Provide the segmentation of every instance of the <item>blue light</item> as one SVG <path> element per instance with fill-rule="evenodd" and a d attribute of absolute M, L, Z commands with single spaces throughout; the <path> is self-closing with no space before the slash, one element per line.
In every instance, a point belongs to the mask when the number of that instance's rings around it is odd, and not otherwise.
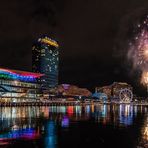
<path fill-rule="evenodd" d="M 15 138 L 20 138 L 26 135 L 27 136 L 32 137 L 34 132 L 36 131 L 32 128 L 27 128 L 25 129 L 17 130 L 13 130 L 10 132 L 3 134 L 0 135 L 0 138 L 5 138 L 3 139 L 7 138 L 8 139 L 13 138 L 17 139 Z"/>
<path fill-rule="evenodd" d="M 17 74 L 5 71 L 0 71 L 0 73 L 2 76 L 2 77 L 10 79 L 8 78 L 13 79 L 15 79 L 23 81 L 34 81 L 37 79 L 32 76 L 24 76 Z"/>
<path fill-rule="evenodd" d="M 47 128 L 46 132 L 45 135 L 46 133 L 45 143 L 45 147 L 55 148 L 57 143 L 56 129 L 55 122 L 54 121 L 51 121 L 47 122 L 47 126 L 46 124 Z"/>

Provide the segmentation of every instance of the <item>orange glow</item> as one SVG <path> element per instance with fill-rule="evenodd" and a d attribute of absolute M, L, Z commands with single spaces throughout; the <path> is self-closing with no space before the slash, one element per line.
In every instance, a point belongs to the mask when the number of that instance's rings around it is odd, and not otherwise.
<path fill-rule="evenodd" d="M 94 112 L 94 105 L 91 106 L 92 112 L 93 114 Z"/>
<path fill-rule="evenodd" d="M 142 74 L 141 83 L 144 85 L 148 85 L 148 72 L 143 72 Z"/>
<path fill-rule="evenodd" d="M 148 57 L 148 49 L 146 50 L 145 50 L 144 54 L 147 59 Z"/>
<path fill-rule="evenodd" d="M 60 47 L 59 46 L 57 43 L 57 42 L 44 38 L 40 40 L 42 41 L 41 42 L 51 45 L 56 47 Z"/>
<path fill-rule="evenodd" d="M 148 45 L 146 45 L 142 48 L 144 59 L 147 60 L 148 60 Z"/>

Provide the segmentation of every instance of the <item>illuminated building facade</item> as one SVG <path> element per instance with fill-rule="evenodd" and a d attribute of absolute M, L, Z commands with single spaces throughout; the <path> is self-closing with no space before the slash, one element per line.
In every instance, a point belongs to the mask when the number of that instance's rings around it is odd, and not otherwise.
<path fill-rule="evenodd" d="M 112 85 L 112 95 L 115 99 L 116 98 L 119 96 L 120 90 L 124 89 L 128 89 L 132 91 L 133 91 L 133 87 L 129 84 L 121 82 L 114 82 Z"/>
<path fill-rule="evenodd" d="M 24 71 L 12 70 L 8 69 L 0 68 L 0 102 L 32 102 L 38 100 L 42 95 L 41 91 L 40 90 L 40 86 L 41 85 L 37 84 L 37 78 L 39 78 L 43 75 L 41 74 L 28 72 Z"/>
<path fill-rule="evenodd" d="M 42 84 L 42 88 L 48 89 L 46 88 L 52 88 L 58 85 L 58 74 L 59 56 L 59 46 L 56 41 L 52 40 L 46 36 L 45 37 L 39 38 L 32 48 L 32 68 L 33 72 L 41 73 L 45 75 L 39 79 L 40 83 Z"/>
<path fill-rule="evenodd" d="M 106 94 L 108 98 L 110 98 L 112 93 L 112 88 L 109 84 L 109 86 L 97 87 L 95 89 L 95 93 L 102 93 Z"/>
<path fill-rule="evenodd" d="M 106 86 L 101 87 L 97 87 L 95 88 L 96 92 L 100 92 L 105 93 L 108 97 L 109 98 L 119 98 L 119 93 L 120 95 L 121 90 L 127 89 L 133 91 L 133 90 L 132 86 L 124 82 L 114 82 L 113 84 Z"/>

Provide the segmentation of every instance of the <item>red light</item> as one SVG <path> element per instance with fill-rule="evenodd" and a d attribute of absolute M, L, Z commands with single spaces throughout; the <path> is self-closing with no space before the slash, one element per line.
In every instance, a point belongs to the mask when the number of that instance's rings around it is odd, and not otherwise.
<path fill-rule="evenodd" d="M 67 113 L 70 115 L 74 114 L 73 113 L 73 106 L 68 106 L 67 109 Z"/>

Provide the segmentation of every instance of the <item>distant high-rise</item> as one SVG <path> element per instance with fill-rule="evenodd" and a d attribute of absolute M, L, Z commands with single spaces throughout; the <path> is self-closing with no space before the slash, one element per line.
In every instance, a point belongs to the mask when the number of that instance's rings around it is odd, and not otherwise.
<path fill-rule="evenodd" d="M 57 42 L 53 40 L 46 36 L 39 38 L 35 44 L 33 45 L 32 50 L 32 68 L 33 72 L 36 72 L 44 74 L 45 75 L 41 78 L 39 80 L 43 87 L 44 88 L 52 88 L 58 85 L 58 74 L 59 56 L 59 46 Z"/>

